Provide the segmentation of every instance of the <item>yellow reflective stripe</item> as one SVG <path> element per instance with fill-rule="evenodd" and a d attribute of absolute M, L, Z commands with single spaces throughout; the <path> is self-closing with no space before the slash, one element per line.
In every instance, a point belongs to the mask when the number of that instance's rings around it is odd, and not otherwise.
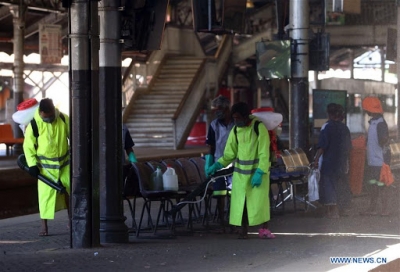
<path fill-rule="evenodd" d="M 256 168 L 248 170 L 241 169 L 237 167 L 234 167 L 234 172 L 236 172 L 240 174 L 250 175 L 255 173 L 256 169 Z"/>
<path fill-rule="evenodd" d="M 38 159 L 42 160 L 46 160 L 56 162 L 60 162 L 64 160 L 68 155 L 69 157 L 69 152 L 66 153 L 66 154 L 60 157 L 56 157 L 50 158 L 43 155 L 38 156 L 37 155 Z"/>
<path fill-rule="evenodd" d="M 44 167 L 42 168 L 53 169 L 61 169 L 66 166 L 70 164 L 70 161 L 68 160 L 63 163 L 64 164 L 58 165 L 48 164 L 40 163 L 42 164 L 38 166 L 40 166 Z"/>
<path fill-rule="evenodd" d="M 216 190 L 218 191 L 213 191 L 213 195 L 216 196 L 223 196 L 227 195 L 227 190 Z"/>
<path fill-rule="evenodd" d="M 258 159 L 250 160 L 243 160 L 237 159 L 237 163 L 241 165 L 253 165 L 259 163 L 259 159 L 257 158 Z"/>

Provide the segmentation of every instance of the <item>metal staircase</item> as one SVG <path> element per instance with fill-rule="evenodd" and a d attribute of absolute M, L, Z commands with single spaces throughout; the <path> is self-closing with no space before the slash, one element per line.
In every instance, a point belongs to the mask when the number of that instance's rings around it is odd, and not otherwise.
<path fill-rule="evenodd" d="M 174 137 L 174 128 L 172 118 L 193 81 L 204 60 L 201 58 L 185 56 L 166 56 L 164 62 L 161 66 L 159 72 L 154 81 L 150 91 L 139 94 L 135 100 L 130 114 L 126 122 L 127 126 L 130 131 L 136 146 L 138 147 L 175 148 Z"/>
<path fill-rule="evenodd" d="M 232 48 L 232 38 L 228 36 L 223 37 L 214 56 L 206 56 L 198 38 L 192 30 L 173 28 L 166 28 L 161 50 L 152 52 L 147 62 L 147 72 L 146 77 L 148 85 L 136 87 L 128 105 L 125 109 L 123 116 L 123 121 L 127 126 L 137 147 L 180 149 L 184 147 L 186 140 L 203 104 L 207 90 L 214 89 L 218 86 L 217 82 L 221 81 L 221 76 L 227 67 Z M 127 80 L 126 85 L 132 84 Z"/>

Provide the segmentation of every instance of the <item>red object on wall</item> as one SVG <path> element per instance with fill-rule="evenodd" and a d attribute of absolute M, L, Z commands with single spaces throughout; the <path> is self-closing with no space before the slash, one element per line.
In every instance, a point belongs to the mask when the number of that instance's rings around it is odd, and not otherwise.
<path fill-rule="evenodd" d="M 217 97 L 219 95 L 221 95 L 229 99 L 229 100 L 231 99 L 230 95 L 231 97 L 231 92 L 229 88 L 227 87 L 220 87 Z"/>
<path fill-rule="evenodd" d="M 193 127 L 187 140 L 186 145 L 205 145 L 206 137 L 206 122 L 196 122 Z"/>

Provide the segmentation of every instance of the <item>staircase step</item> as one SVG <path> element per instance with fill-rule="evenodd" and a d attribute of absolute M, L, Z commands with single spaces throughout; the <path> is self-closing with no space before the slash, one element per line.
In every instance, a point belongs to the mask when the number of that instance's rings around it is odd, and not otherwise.
<path fill-rule="evenodd" d="M 133 130 L 133 134 L 135 135 L 142 134 L 146 135 L 151 134 L 165 134 L 172 135 L 173 131 L 173 128 L 171 123 L 170 122 L 169 126 L 162 126 L 159 124 L 153 124 L 150 126 L 151 125 L 142 124 L 142 126 L 141 127 L 138 123 Z"/>
<path fill-rule="evenodd" d="M 133 108 L 133 112 L 137 111 L 135 110 L 137 109 L 141 109 L 145 108 L 150 110 L 155 109 L 170 109 L 174 107 L 177 108 L 180 102 L 181 101 L 165 100 L 159 100 L 163 102 L 159 103 L 156 103 L 151 99 L 148 100 L 142 100 L 138 101 L 139 103 Z"/>
<path fill-rule="evenodd" d="M 133 134 L 138 133 L 156 133 L 160 132 L 167 133 L 173 133 L 173 126 L 171 122 L 167 123 L 168 124 L 158 123 L 151 123 L 151 125 L 148 123 L 142 123 L 138 122 L 140 123 L 135 123 L 135 125 L 132 129 Z"/>
<path fill-rule="evenodd" d="M 183 95 L 186 91 L 188 86 L 187 85 L 183 86 L 171 85 L 173 84 L 166 86 L 168 85 L 157 84 L 159 85 L 153 85 L 151 92 L 156 91 L 156 95 L 157 94 L 164 91 L 170 93 L 172 92 L 170 91 L 175 91 L 172 93 L 178 94 L 182 93 Z"/>
<path fill-rule="evenodd" d="M 171 142 L 170 144 L 169 142 L 165 143 L 160 143 L 156 142 L 158 143 L 140 143 L 136 144 L 135 142 L 135 147 L 147 148 L 151 148 L 168 149 L 173 149 L 174 147 L 173 143 Z"/>
<path fill-rule="evenodd" d="M 162 118 L 162 116 L 156 115 L 153 117 L 149 117 L 146 115 L 141 115 L 143 116 L 137 115 L 131 115 L 127 120 L 127 125 L 128 129 L 135 129 L 137 123 L 139 126 L 139 124 L 144 123 L 148 125 L 148 124 L 153 123 L 162 124 L 166 126 L 168 126 L 172 125 L 172 121 L 171 118 Z M 132 122 L 132 126 L 131 124 Z"/>
<path fill-rule="evenodd" d="M 178 106 L 180 102 L 182 99 L 182 97 L 177 98 L 171 97 L 173 98 L 166 98 L 158 99 L 156 96 L 155 98 L 151 97 L 145 97 L 138 100 L 137 105 L 134 106 L 134 108 L 143 107 L 147 107 L 150 105 L 166 104 L 171 105 Z"/>
<path fill-rule="evenodd" d="M 138 118 L 146 120 L 144 119 L 149 119 L 153 120 L 155 118 L 159 118 L 163 119 L 165 118 L 167 120 L 171 120 L 172 115 L 167 117 L 168 116 L 158 114 L 144 113 L 133 113 L 133 110 L 129 118 Z M 129 127 L 129 124 L 126 125 Z"/>
<path fill-rule="evenodd" d="M 164 63 L 168 64 L 172 64 L 171 63 L 175 64 L 179 64 L 186 63 L 184 64 L 191 63 L 201 63 L 203 62 L 203 58 L 186 58 L 180 57 L 176 58 L 172 57 L 173 58 L 168 58 L 166 62 Z"/>
<path fill-rule="evenodd" d="M 190 73 L 178 74 L 174 73 L 166 74 L 168 73 L 163 73 L 158 76 L 157 80 L 175 79 L 183 80 L 187 80 L 191 81 L 192 80 L 195 73 Z"/>
<path fill-rule="evenodd" d="M 169 69 L 163 69 L 161 70 L 159 75 L 175 75 L 179 76 L 189 74 L 194 74 L 198 71 L 198 67 L 195 69 L 188 69 L 183 67 L 181 68 L 176 68 L 176 66 L 173 67 Z"/>
<path fill-rule="evenodd" d="M 157 133 L 159 134 L 151 133 L 133 133 L 132 138 L 135 139 L 136 142 L 155 141 L 161 141 L 159 142 L 165 141 L 169 141 L 173 142 L 173 137 L 171 133 Z"/>
<path fill-rule="evenodd" d="M 132 114 L 162 114 L 171 115 L 171 116 L 175 113 L 176 109 L 158 109 L 154 108 L 150 109 L 148 108 L 144 108 L 146 109 L 134 109 L 132 112 Z"/>
<path fill-rule="evenodd" d="M 142 99 L 148 100 L 149 98 L 160 99 L 172 99 L 170 98 L 177 99 L 181 99 L 186 92 L 186 90 L 178 90 L 174 91 L 158 89 L 156 90 L 151 89 L 153 90 L 148 94 L 142 96 L 138 99 Z"/>

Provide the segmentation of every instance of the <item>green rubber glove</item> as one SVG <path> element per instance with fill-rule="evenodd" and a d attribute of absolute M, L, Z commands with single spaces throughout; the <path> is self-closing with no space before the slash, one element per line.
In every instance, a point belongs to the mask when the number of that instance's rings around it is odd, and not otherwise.
<path fill-rule="evenodd" d="M 261 169 L 257 168 L 253 176 L 252 177 L 251 182 L 252 188 L 260 186 L 262 182 L 262 176 L 264 173 Z"/>
<path fill-rule="evenodd" d="M 209 167 L 206 173 L 206 175 L 207 177 L 212 175 L 216 173 L 215 172 L 223 168 L 223 165 L 217 161 L 213 165 Z"/>
<path fill-rule="evenodd" d="M 206 154 L 208 155 L 205 155 L 205 161 L 204 172 L 207 173 L 209 168 L 214 164 L 214 156 L 210 154 Z"/>
<path fill-rule="evenodd" d="M 132 152 L 130 152 L 128 156 L 130 164 L 131 163 L 136 163 L 137 161 L 137 159 L 134 153 Z"/>

